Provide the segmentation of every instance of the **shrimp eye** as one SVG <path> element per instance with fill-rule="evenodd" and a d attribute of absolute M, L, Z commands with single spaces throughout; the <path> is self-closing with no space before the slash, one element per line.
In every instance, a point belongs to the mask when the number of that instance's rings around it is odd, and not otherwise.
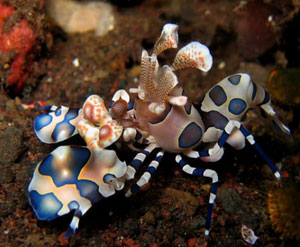
<path fill-rule="evenodd" d="M 111 109 L 114 116 L 114 117 L 119 118 L 123 116 L 126 112 L 128 107 L 128 103 L 124 100 L 122 99 L 117 100 L 114 104 L 113 104 Z"/>

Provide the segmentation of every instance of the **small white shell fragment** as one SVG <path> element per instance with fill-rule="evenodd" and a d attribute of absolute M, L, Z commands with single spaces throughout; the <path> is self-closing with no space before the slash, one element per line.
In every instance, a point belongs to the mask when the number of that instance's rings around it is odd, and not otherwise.
<path fill-rule="evenodd" d="M 73 63 L 74 67 L 79 67 L 80 66 L 79 59 L 77 58 L 75 58 L 72 63 Z"/>
<path fill-rule="evenodd" d="M 218 69 L 221 70 L 225 68 L 226 64 L 226 62 L 225 61 L 221 61 L 218 65 Z"/>
<path fill-rule="evenodd" d="M 246 242 L 252 245 L 254 245 L 259 238 L 255 236 L 254 231 L 250 228 L 249 228 L 245 225 L 243 224 L 241 228 L 241 233 L 244 240 Z"/>

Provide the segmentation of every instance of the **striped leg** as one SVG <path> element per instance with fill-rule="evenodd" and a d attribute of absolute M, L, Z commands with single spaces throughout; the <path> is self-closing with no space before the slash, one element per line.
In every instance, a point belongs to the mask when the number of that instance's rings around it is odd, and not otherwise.
<path fill-rule="evenodd" d="M 197 151 L 193 150 L 186 153 L 184 153 L 187 157 L 194 158 L 203 158 L 215 156 L 216 158 L 209 160 L 202 159 L 205 161 L 208 162 L 214 162 L 218 160 L 222 157 L 223 153 L 222 149 L 226 142 L 229 137 L 236 127 L 238 130 L 241 126 L 241 123 L 237 121 L 233 120 L 230 120 L 226 125 L 219 139 L 212 148 L 199 151 Z"/>
<path fill-rule="evenodd" d="M 197 151 L 192 151 L 188 153 L 186 153 L 186 156 L 193 158 L 202 157 L 208 157 L 215 154 L 223 147 L 230 135 L 234 128 L 238 128 L 245 137 L 247 140 L 258 152 L 269 166 L 277 179 L 281 178 L 280 172 L 278 170 L 272 162 L 257 143 L 255 142 L 254 137 L 250 133 L 241 123 L 237 121 L 232 120 L 227 123 L 227 124 L 224 129 L 224 130 L 221 135 L 218 142 L 215 144 L 213 148 L 207 150 Z"/>
<path fill-rule="evenodd" d="M 126 192 L 125 196 L 128 197 L 139 190 L 143 185 L 147 184 L 156 170 L 163 156 L 164 152 L 163 151 L 159 151 L 161 152 L 158 152 L 154 160 L 152 160 L 145 172 L 143 174 L 137 182 Z"/>
<path fill-rule="evenodd" d="M 82 216 L 89 210 L 92 205 L 90 204 L 86 204 L 83 206 L 82 204 L 80 208 L 76 207 L 71 209 L 75 209 L 74 212 L 72 220 L 66 232 L 63 237 L 66 238 L 70 237 L 71 235 L 75 233 L 76 229 L 77 229 L 79 224 L 80 218 Z M 70 207 L 70 204 L 69 205 Z"/>
<path fill-rule="evenodd" d="M 286 135 L 290 135 L 290 131 L 288 127 L 281 122 L 278 118 L 276 113 L 272 107 L 271 105 L 271 101 L 270 99 L 267 103 L 260 105 L 261 108 L 267 115 L 272 121 L 276 128 L 280 130 L 286 134 Z M 267 92 L 266 93 L 268 96 Z M 269 96 L 268 97 L 269 99 Z"/>
<path fill-rule="evenodd" d="M 80 218 L 82 215 L 81 211 L 78 209 L 76 210 L 75 210 L 72 220 L 66 232 L 63 237 L 65 238 L 69 238 L 72 234 L 74 234 L 76 230 L 78 227 Z"/>
<path fill-rule="evenodd" d="M 157 148 L 157 145 L 155 144 L 150 144 L 141 152 L 139 152 L 131 162 L 130 165 L 128 165 L 126 173 L 127 180 L 133 179 L 135 175 L 136 172 L 142 164 L 147 156 L 156 148 Z"/>
<path fill-rule="evenodd" d="M 142 144 L 149 144 L 151 138 L 144 138 L 142 134 L 139 130 L 132 128 L 126 128 L 123 133 L 123 138 L 125 142 L 129 142 L 131 141 L 136 142 Z"/>
<path fill-rule="evenodd" d="M 241 125 L 240 128 L 240 130 L 247 140 L 256 150 L 258 152 L 268 165 L 274 174 L 275 177 L 279 180 L 281 179 L 281 175 L 277 168 L 276 167 L 266 154 L 264 152 L 260 146 L 256 143 L 254 138 L 251 134 L 245 127 Z"/>
<path fill-rule="evenodd" d="M 183 160 L 182 156 L 178 154 L 175 159 L 185 173 L 196 176 L 200 176 L 207 177 L 212 179 L 212 183 L 210 191 L 209 203 L 208 210 L 205 227 L 205 236 L 208 236 L 209 234 L 210 227 L 213 208 L 214 202 L 216 197 L 218 181 L 218 176 L 217 172 L 211 169 L 208 169 L 191 167 L 187 162 Z"/>

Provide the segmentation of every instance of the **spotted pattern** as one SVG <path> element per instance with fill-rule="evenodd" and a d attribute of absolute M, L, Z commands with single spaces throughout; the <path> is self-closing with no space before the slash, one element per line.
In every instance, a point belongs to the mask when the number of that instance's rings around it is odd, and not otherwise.
<path fill-rule="evenodd" d="M 51 136 L 53 140 L 57 140 L 59 135 L 63 132 L 62 131 L 68 132 L 68 135 L 71 136 L 71 135 L 75 130 L 75 126 L 74 126 L 69 122 L 74 119 L 78 116 L 78 110 L 76 109 L 69 109 L 69 110 L 66 114 L 64 120 L 56 125 Z"/>
<path fill-rule="evenodd" d="M 57 214 L 62 207 L 63 205 L 55 196 L 53 193 L 49 193 L 44 195 L 40 195 L 37 191 L 34 190 L 29 193 L 29 202 L 32 207 L 34 210 L 36 215 L 39 220 L 47 220 L 49 221 L 55 219 L 57 216 Z"/>
<path fill-rule="evenodd" d="M 240 114 L 246 109 L 247 105 L 245 101 L 241 99 L 237 98 L 235 98 L 231 100 L 228 107 L 229 112 L 235 115 L 239 115 Z"/>
<path fill-rule="evenodd" d="M 47 175 L 52 177 L 54 183 L 58 187 L 68 184 L 75 184 L 78 176 L 82 168 L 87 162 L 90 157 L 91 153 L 87 148 L 79 147 L 73 147 L 73 146 L 69 148 L 69 152 L 63 156 L 59 152 L 55 153 L 53 152 L 47 156 L 41 164 L 39 168 L 39 172 L 43 175 Z"/>
<path fill-rule="evenodd" d="M 180 148 L 190 148 L 197 144 L 201 139 L 202 137 L 202 130 L 200 126 L 194 122 L 192 122 L 185 127 L 178 139 L 178 144 Z"/>
<path fill-rule="evenodd" d="M 214 127 L 218 129 L 222 129 L 223 130 L 228 122 L 228 119 L 220 113 L 216 111 L 210 111 L 208 112 L 201 112 L 202 117 L 203 115 L 203 119 L 205 126 L 206 130 L 207 129 L 210 127 Z"/>
<path fill-rule="evenodd" d="M 70 210 L 74 210 L 79 208 L 79 203 L 77 201 L 73 201 L 69 203 L 68 206 Z"/>
<path fill-rule="evenodd" d="M 59 108 L 55 111 L 55 115 L 57 116 L 60 116 L 62 114 L 61 107 Z"/>
<path fill-rule="evenodd" d="M 47 114 L 42 114 L 38 116 L 34 121 L 34 129 L 38 131 L 47 126 L 52 122 L 52 116 L 51 116 Z"/>
<path fill-rule="evenodd" d="M 240 83 L 241 75 L 237 74 L 238 75 L 233 75 L 229 77 L 228 78 L 229 82 L 233 84 L 234 85 L 238 85 Z"/>
<path fill-rule="evenodd" d="M 92 203 L 96 203 L 97 202 L 102 198 L 98 191 L 99 186 L 95 183 L 91 181 L 87 180 L 79 180 L 76 185 L 78 190 L 79 190 L 81 196 L 86 198 L 90 200 Z"/>
<path fill-rule="evenodd" d="M 215 104 L 215 105 L 220 106 L 224 104 L 226 102 L 227 98 L 226 94 L 223 88 L 222 87 L 217 85 L 218 86 L 216 86 L 209 92 L 209 96 L 211 99 Z"/>

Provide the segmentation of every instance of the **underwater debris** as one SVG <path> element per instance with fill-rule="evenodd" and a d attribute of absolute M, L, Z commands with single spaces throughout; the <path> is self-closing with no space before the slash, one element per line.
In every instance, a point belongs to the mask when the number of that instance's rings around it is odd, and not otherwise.
<path fill-rule="evenodd" d="M 65 32 L 70 33 L 82 33 L 90 31 L 95 31 L 95 35 L 102 36 L 114 28 L 114 16 L 112 12 L 112 8 L 110 4 L 101 2 L 89 2 L 81 3 L 70 0 L 48 0 L 47 7 L 48 14 L 53 18 L 54 22 L 62 28 Z"/>
<path fill-rule="evenodd" d="M 268 193 L 268 208 L 272 225 L 274 229 L 282 234 L 282 237 L 293 239 L 300 239 L 300 187 L 296 182 L 287 182 L 283 186 L 279 188 L 273 189 Z"/>
<path fill-rule="evenodd" d="M 244 240 L 245 241 L 250 244 L 253 245 L 254 245 L 259 238 L 256 235 L 255 237 L 254 231 L 250 228 L 249 228 L 245 225 L 243 224 L 241 228 L 241 233 Z"/>

